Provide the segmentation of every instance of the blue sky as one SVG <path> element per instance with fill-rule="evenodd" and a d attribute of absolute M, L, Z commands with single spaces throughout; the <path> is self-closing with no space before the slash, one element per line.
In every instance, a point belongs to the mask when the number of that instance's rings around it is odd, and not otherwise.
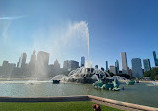
<path fill-rule="evenodd" d="M 2 64 L 3 60 L 7 60 L 13 63 L 17 63 L 21 53 L 26 52 L 28 57 L 27 58 L 27 62 L 29 62 L 30 57 L 34 49 L 38 51 L 42 50 L 50 53 L 50 59 L 49 64 L 53 63 L 55 59 L 58 59 L 61 64 L 64 60 L 69 59 L 73 59 L 79 61 L 81 56 L 85 56 L 87 59 L 87 38 L 89 34 L 90 40 L 90 60 L 92 61 L 93 65 L 97 64 L 101 66 L 105 67 L 105 60 L 109 61 L 109 65 L 114 65 L 115 60 L 118 59 L 121 67 L 121 61 L 120 52 L 127 52 L 128 66 L 131 67 L 131 59 L 138 57 L 142 59 L 150 58 L 151 62 L 151 65 L 154 66 L 153 57 L 151 52 L 155 50 L 158 54 L 158 49 L 157 45 L 158 41 L 158 1 L 154 0 L 37 0 L 0 0 L 0 64 Z"/>

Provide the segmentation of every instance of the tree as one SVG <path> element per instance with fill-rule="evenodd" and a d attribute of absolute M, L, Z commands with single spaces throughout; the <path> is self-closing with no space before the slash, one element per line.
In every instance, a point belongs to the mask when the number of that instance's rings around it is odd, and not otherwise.
<path fill-rule="evenodd" d="M 151 76 L 151 72 L 149 71 L 145 71 L 144 73 L 144 77 L 150 77 Z"/>
<path fill-rule="evenodd" d="M 144 77 L 149 77 L 153 80 L 157 78 L 158 78 L 158 68 L 155 68 L 149 71 L 147 71 L 144 73 Z"/>
<path fill-rule="evenodd" d="M 158 80 L 158 75 L 156 75 L 155 78 L 155 80 Z"/>

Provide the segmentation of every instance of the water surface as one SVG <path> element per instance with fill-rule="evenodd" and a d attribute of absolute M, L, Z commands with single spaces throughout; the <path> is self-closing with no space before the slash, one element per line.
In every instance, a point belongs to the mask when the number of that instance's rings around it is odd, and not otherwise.
<path fill-rule="evenodd" d="M 127 85 L 123 83 L 120 86 L 120 88 L 124 87 L 125 89 L 126 90 L 114 91 L 109 91 L 100 89 L 96 89 L 90 84 L 86 84 L 70 83 L 52 84 L 52 82 L 50 81 L 33 82 L 27 81 L 0 81 L 0 96 L 4 96 L 21 97 L 36 97 L 55 96 L 61 96 L 80 95 L 92 95 L 106 98 L 133 103 L 150 106 L 157 107 L 158 107 L 158 86 L 154 86 L 150 83 L 138 83 L 134 85 Z"/>

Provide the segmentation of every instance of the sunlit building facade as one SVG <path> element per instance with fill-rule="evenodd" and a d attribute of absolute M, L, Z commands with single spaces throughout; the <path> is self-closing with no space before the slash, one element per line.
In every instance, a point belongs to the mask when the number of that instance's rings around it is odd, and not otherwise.
<path fill-rule="evenodd" d="M 135 77 L 143 77 L 143 73 L 141 59 L 139 58 L 134 58 L 131 60 L 132 66 L 132 76 Z"/>
<path fill-rule="evenodd" d="M 126 52 L 122 52 L 121 54 L 122 64 L 122 73 L 127 74 L 128 74 L 128 68 L 127 61 L 127 57 Z"/>

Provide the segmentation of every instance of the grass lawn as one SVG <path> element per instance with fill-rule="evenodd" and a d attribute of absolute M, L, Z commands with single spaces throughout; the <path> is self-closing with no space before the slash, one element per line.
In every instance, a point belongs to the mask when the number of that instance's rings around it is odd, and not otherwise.
<path fill-rule="evenodd" d="M 96 104 L 95 103 L 88 101 L 82 101 L 78 102 L 43 102 L 35 103 L 19 102 L 0 102 L 0 111 L 93 111 L 92 106 L 92 104 Z M 113 108 L 106 106 L 101 105 L 101 107 L 102 111 L 121 111 L 121 110 Z"/>

